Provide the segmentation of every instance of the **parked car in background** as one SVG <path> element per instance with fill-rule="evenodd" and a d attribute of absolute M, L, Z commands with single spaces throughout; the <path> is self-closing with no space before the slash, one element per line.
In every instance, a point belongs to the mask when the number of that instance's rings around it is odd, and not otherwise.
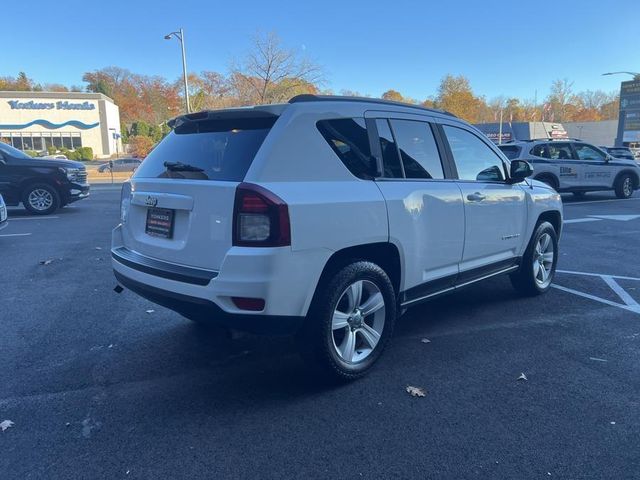
<path fill-rule="evenodd" d="M 601 146 L 600 148 L 604 151 L 608 153 L 612 156 L 616 158 L 635 160 L 635 156 L 631 150 L 627 147 L 609 147 Z"/>
<path fill-rule="evenodd" d="M 498 146 L 509 159 L 524 159 L 534 166 L 534 178 L 549 185 L 559 192 L 569 192 L 582 197 L 586 192 L 595 191 L 613 190 L 618 198 L 629 198 L 640 186 L 640 166 L 633 160 L 617 158 L 597 147 L 578 140 L 562 139 L 555 140 L 543 139 L 542 140 L 518 141 L 509 142 Z"/>
<path fill-rule="evenodd" d="M 103 164 L 98 167 L 98 172 L 102 173 L 110 171 L 117 172 L 134 172 L 139 166 L 142 162 L 142 160 L 135 158 L 123 158 L 121 159 L 117 159 Z"/>
<path fill-rule="evenodd" d="M 51 155 L 45 155 L 41 157 L 39 157 L 37 158 L 48 159 L 67 160 L 68 158 L 63 154 L 53 154 Z"/>
<path fill-rule="evenodd" d="M 555 273 L 562 220 L 561 196 L 541 182 L 523 183 L 533 170 L 526 161 L 510 161 L 477 129 L 447 112 L 381 100 L 302 95 L 280 104 L 186 114 L 169 123 L 174 130 L 158 144 L 123 188 L 121 196 L 121 224 L 113 231 L 111 253 L 115 276 L 123 286 L 194 321 L 219 323 L 235 329 L 296 334 L 302 355 L 327 374 L 347 381 L 359 377 L 373 366 L 390 340 L 397 315 L 424 301 L 499 274 L 510 274 L 515 289 L 530 296 L 548 292 Z"/>
<path fill-rule="evenodd" d="M 59 208 L 88 196 L 90 187 L 87 181 L 87 175 L 85 165 L 75 161 L 56 159 L 32 158 L 20 150 L 0 142 L 0 193 L 4 198 L 7 205 L 17 205 L 21 203 L 32 214 L 44 215 L 53 213 Z"/>
<path fill-rule="evenodd" d="M 8 214 L 5 202 L 4 201 L 3 197 L 0 193 L 0 230 L 1 230 L 7 226 L 8 222 Z"/>

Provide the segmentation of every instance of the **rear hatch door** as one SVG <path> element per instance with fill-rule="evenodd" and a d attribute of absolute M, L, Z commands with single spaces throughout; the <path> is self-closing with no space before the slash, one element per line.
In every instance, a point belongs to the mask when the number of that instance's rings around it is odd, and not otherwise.
<path fill-rule="evenodd" d="M 172 132 L 156 146 L 139 167 L 131 180 L 131 191 L 128 197 L 129 207 L 123 227 L 124 247 L 149 257 L 182 265 L 215 270 L 219 269 L 227 252 L 232 245 L 232 222 L 236 187 L 244 178 L 253 160 L 277 118 L 273 113 L 243 110 L 211 115 L 203 113 L 179 117 Z"/>

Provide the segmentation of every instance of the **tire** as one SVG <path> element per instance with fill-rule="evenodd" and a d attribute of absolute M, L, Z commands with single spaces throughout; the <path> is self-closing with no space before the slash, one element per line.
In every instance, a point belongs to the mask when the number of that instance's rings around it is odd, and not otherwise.
<path fill-rule="evenodd" d="M 392 335 L 397 314 L 396 294 L 390 280 L 385 271 L 375 264 L 367 261 L 357 261 L 344 267 L 319 286 L 304 325 L 296 338 L 302 357 L 317 371 L 323 376 L 331 380 L 348 381 L 354 380 L 366 374 L 378 360 Z M 363 312 L 364 309 L 378 307 L 370 313 Z"/>
<path fill-rule="evenodd" d="M 631 174 L 625 173 L 618 177 L 615 183 L 614 187 L 616 196 L 621 199 L 626 199 L 630 198 L 633 194 L 634 188 L 634 180 Z"/>
<path fill-rule="evenodd" d="M 47 184 L 41 183 L 39 184 L 31 184 L 24 190 L 22 198 L 23 205 L 31 214 L 40 215 L 48 215 L 56 211 L 61 205 L 60 195 L 55 188 Z"/>
<path fill-rule="evenodd" d="M 542 175 L 539 177 L 534 178 L 534 179 L 544 183 L 551 187 L 555 190 L 557 191 L 559 187 L 559 184 L 557 180 L 553 177 L 549 175 Z"/>
<path fill-rule="evenodd" d="M 548 222 L 541 222 L 536 228 L 523 257 L 520 269 L 510 275 L 511 281 L 515 289 L 522 294 L 528 296 L 533 296 L 542 294 L 549 290 L 554 277 L 558 258 L 558 245 L 557 234 L 553 226 Z"/>

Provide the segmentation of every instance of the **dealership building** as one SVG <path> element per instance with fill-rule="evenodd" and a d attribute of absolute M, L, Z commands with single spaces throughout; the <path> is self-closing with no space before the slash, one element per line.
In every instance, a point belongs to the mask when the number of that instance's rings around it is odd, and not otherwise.
<path fill-rule="evenodd" d="M 81 147 L 91 147 L 95 156 L 99 158 L 109 157 L 116 154 L 117 149 L 122 149 L 119 143 L 120 127 L 119 109 L 109 97 L 98 93 L 66 92 L 20 92 L 0 91 L 0 140 L 22 150 L 47 151 L 48 147 L 75 149 Z"/>

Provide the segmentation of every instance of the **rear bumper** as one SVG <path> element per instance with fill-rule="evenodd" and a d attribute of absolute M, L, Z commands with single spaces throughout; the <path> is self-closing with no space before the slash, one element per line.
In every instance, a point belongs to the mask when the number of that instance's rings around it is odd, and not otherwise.
<path fill-rule="evenodd" d="M 190 319 L 254 333 L 271 334 L 294 334 L 299 328 L 305 317 L 288 316 L 254 315 L 231 314 L 224 311 L 213 302 L 208 300 L 157 288 L 134 280 L 114 270 L 114 274 L 119 283 L 128 289 L 152 302 L 170 309 Z"/>
<path fill-rule="evenodd" d="M 162 305 L 186 316 L 214 322 L 238 329 L 266 333 L 287 333 L 295 331 L 301 320 L 305 318 L 323 268 L 331 252 L 323 250 L 296 252 L 287 247 L 262 248 L 230 247 L 218 271 L 208 270 L 169 262 L 153 257 L 151 248 L 142 253 L 125 247 L 123 239 L 123 225 L 115 228 L 112 235 L 112 266 L 117 279 L 126 287 L 155 303 Z M 240 309 L 233 301 L 233 297 L 264 299 L 265 303 L 264 311 L 255 312 Z"/>

